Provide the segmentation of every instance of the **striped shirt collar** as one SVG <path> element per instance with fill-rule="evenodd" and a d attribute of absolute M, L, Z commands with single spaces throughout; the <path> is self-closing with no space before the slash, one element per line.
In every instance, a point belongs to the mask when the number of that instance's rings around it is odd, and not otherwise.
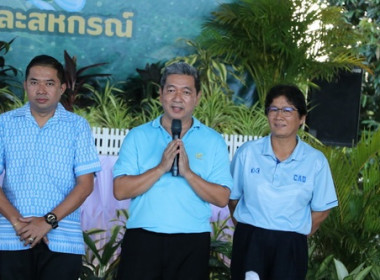
<path fill-rule="evenodd" d="M 49 119 L 50 124 L 52 122 L 54 123 L 58 121 L 69 121 L 70 112 L 69 112 L 63 107 L 61 103 L 58 103 L 54 114 L 50 120 Z M 17 110 L 15 110 L 15 114 L 14 112 L 13 117 L 21 117 L 23 116 L 29 119 L 34 119 L 34 118 L 31 113 L 30 107 L 30 103 L 28 102 L 23 106 L 21 107 Z"/>

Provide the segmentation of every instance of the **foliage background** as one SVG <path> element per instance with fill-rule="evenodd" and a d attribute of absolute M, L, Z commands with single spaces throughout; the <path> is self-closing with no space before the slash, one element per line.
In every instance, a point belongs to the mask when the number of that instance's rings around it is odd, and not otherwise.
<path fill-rule="evenodd" d="M 361 140 L 356 147 L 341 148 L 324 146 L 305 132 L 299 131 L 305 140 L 323 151 L 330 163 L 338 193 L 340 206 L 332 211 L 330 216 L 314 237 L 310 239 L 310 259 L 308 279 L 342 279 L 350 273 L 350 279 L 380 279 L 379 233 L 380 229 L 379 209 L 380 162 L 379 155 L 380 147 L 379 116 L 379 34 L 380 4 L 378 0 L 370 1 L 359 0 L 331 1 L 335 4 L 349 9 L 344 13 L 346 22 L 339 22 L 344 26 L 351 23 L 356 33 L 360 33 L 361 45 L 354 42 L 349 46 L 365 57 L 365 65 L 373 70 L 373 75 L 366 75 L 363 90 L 361 124 Z M 198 67 L 205 82 L 202 86 L 204 95 L 195 115 L 203 122 L 221 132 L 232 134 L 263 135 L 267 133 L 268 129 L 260 102 L 246 107 L 246 102 L 238 99 L 244 95 L 233 95 L 230 85 L 231 79 L 240 82 L 247 89 L 252 90 L 252 80 L 259 79 L 252 74 L 249 80 L 250 71 L 241 67 L 241 58 L 233 60 L 220 49 L 216 51 L 204 38 L 197 41 L 181 41 L 189 55 L 182 56 L 182 50 L 173 55 L 174 60 L 185 60 Z M 104 80 L 86 80 L 82 87 L 78 88 L 77 95 L 73 102 L 74 111 L 86 117 L 93 126 L 129 128 L 150 120 L 162 112 L 157 98 L 158 74 L 167 61 L 163 61 L 161 56 L 153 63 L 148 63 L 119 83 L 111 79 Z M 0 46 L 1 53 L 0 76 L 1 85 L 0 94 L 0 110 L 5 111 L 19 106 L 25 101 L 23 97 L 15 97 L 9 84 L 14 77 L 14 68 L 8 57 L 12 57 L 21 47 L 14 42 L 7 44 L 12 38 L 8 37 Z M 215 240 L 213 255 L 215 279 L 228 279 L 225 260 L 228 256 L 231 240 L 222 236 L 224 243 Z M 102 268 L 92 267 L 104 273 L 113 268 L 114 262 L 109 267 L 105 260 L 111 260 L 108 253 L 104 257 L 95 254 L 96 258 L 101 259 Z M 85 57 L 78 56 L 76 61 L 78 68 L 88 68 Z M 111 238 L 107 252 L 112 252 L 119 241 Z M 251 0 L 243 3 L 278 3 L 274 1 Z M 306 87 L 306 81 L 300 82 L 300 76 L 294 75 L 293 80 Z M 109 62 L 109 58 L 98 61 L 102 56 L 96 56 L 96 60 L 89 63 Z M 269 55 L 275 57 L 283 54 L 274 47 L 275 52 Z M 70 55 L 81 48 L 74 44 Z M 100 73 L 107 73 L 103 67 L 95 69 Z M 117 228 L 111 236 L 116 237 L 121 229 Z M 268 69 L 280 69 L 270 64 Z M 210 29 L 202 32 L 210 35 Z M 92 264 L 92 255 L 87 260 Z M 276 44 L 277 40 L 272 38 L 272 43 Z M 220 227 L 225 227 L 222 220 Z M 64 49 L 58 49 L 62 54 Z M 221 232 L 216 227 L 215 232 Z M 92 245 L 92 250 L 98 250 Z"/>

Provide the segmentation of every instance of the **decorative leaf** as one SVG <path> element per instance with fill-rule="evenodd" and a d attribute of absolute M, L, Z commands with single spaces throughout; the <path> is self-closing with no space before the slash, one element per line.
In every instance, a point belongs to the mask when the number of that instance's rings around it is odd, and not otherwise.
<path fill-rule="evenodd" d="M 338 260 L 334 258 L 334 262 L 338 279 L 338 280 L 342 280 L 347 276 L 349 275 L 347 270 L 343 263 Z"/>

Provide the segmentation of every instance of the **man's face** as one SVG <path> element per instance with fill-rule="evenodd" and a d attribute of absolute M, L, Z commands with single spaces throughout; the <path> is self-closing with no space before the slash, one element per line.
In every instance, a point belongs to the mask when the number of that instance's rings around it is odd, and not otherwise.
<path fill-rule="evenodd" d="M 160 89 L 160 100 L 162 104 L 164 112 L 164 117 L 167 121 L 171 121 L 174 119 L 180 119 L 183 123 L 186 122 L 192 121 L 193 112 L 199 101 L 201 94 L 196 92 L 195 83 L 194 79 L 191 75 L 171 74 L 166 78 L 166 83 L 162 89 Z"/>
<path fill-rule="evenodd" d="M 24 82 L 24 88 L 27 94 L 29 100 L 32 113 L 43 114 L 49 114 L 54 113 L 58 103 L 59 103 L 61 96 L 66 89 L 66 85 L 61 83 L 57 75 L 57 70 L 53 68 L 46 66 L 33 66 L 30 70 L 29 74 L 27 78 Z"/>

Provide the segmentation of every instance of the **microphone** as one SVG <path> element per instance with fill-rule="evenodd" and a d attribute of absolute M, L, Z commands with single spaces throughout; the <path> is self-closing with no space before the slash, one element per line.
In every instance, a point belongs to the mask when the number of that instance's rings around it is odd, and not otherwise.
<path fill-rule="evenodd" d="M 182 128 L 181 120 L 177 119 L 173 119 L 171 128 L 173 140 L 179 139 L 180 137 L 181 132 Z M 178 176 L 178 169 L 179 171 L 178 164 L 179 155 L 178 153 L 174 159 L 172 167 L 172 176 Z"/>

